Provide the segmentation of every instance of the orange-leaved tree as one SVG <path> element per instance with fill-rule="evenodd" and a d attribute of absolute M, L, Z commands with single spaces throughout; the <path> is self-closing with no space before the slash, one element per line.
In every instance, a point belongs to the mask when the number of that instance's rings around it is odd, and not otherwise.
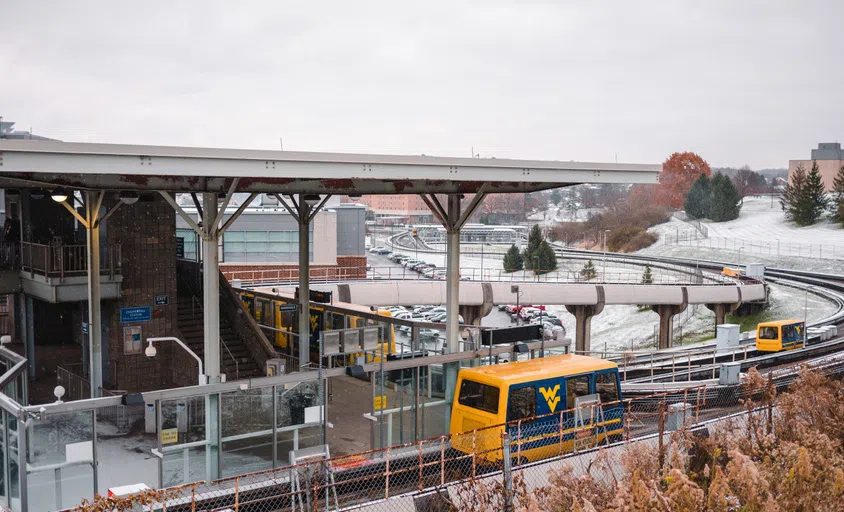
<path fill-rule="evenodd" d="M 663 168 L 660 174 L 660 182 L 656 190 L 654 200 L 657 204 L 674 208 L 682 208 L 686 197 L 694 181 L 702 175 L 711 176 L 711 170 L 709 164 L 698 155 L 691 152 L 678 153 L 674 152 L 663 164 Z"/>

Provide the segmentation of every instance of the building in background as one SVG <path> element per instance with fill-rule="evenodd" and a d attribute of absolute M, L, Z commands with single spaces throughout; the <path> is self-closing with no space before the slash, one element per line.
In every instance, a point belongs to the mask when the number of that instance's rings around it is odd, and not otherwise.
<path fill-rule="evenodd" d="M 221 270 L 230 279 L 252 279 L 257 272 L 283 270 L 285 278 L 297 278 L 299 244 L 298 223 L 274 197 L 263 194 L 257 198 L 225 232 L 220 243 L 219 252 Z M 311 273 L 314 278 L 337 276 L 365 277 L 366 257 L 364 234 L 366 206 L 353 204 L 337 204 L 320 211 L 311 223 L 310 230 L 309 258 L 311 263 Z M 184 259 L 195 261 L 198 257 L 198 237 L 181 217 L 176 217 L 176 235 L 184 249 Z M 198 220 L 199 215 L 189 196 L 178 198 L 186 212 Z M 224 217 L 224 222 L 249 195 L 245 194 L 234 197 Z"/>
<path fill-rule="evenodd" d="M 840 143 L 819 143 L 817 149 L 811 150 L 811 158 L 807 160 L 789 160 L 789 176 L 791 176 L 794 170 L 801 164 L 807 172 L 811 169 L 814 160 L 816 161 L 825 186 L 828 191 L 832 189 L 834 177 L 842 166 L 844 166 L 844 150 L 842 150 Z"/>
<path fill-rule="evenodd" d="M 347 197 L 342 198 L 344 202 L 352 202 L 364 205 L 374 211 L 376 223 L 382 225 L 426 224 L 434 222 L 433 215 L 421 197 L 417 195 L 365 195 L 358 199 L 352 200 Z"/>

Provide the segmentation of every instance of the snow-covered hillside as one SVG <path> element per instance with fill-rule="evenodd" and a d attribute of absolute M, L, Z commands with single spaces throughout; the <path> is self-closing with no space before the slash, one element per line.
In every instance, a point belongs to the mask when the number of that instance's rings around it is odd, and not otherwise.
<path fill-rule="evenodd" d="M 753 262 L 763 263 L 769 266 L 844 274 L 844 229 L 825 218 L 813 226 L 799 227 L 787 221 L 777 201 L 772 208 L 770 198 L 746 198 L 739 218 L 733 221 L 718 223 L 707 221 L 702 222 L 709 235 L 705 238 L 699 234 L 692 225 L 672 217 L 668 222 L 655 226 L 649 230 L 659 236 L 659 240 L 653 245 L 637 252 L 638 254 L 672 256 L 705 259 L 741 264 Z"/>

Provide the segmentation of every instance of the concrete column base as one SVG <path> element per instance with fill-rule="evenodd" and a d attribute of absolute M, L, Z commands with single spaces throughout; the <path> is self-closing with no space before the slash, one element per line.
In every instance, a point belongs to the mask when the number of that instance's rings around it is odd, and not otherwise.
<path fill-rule="evenodd" d="M 651 306 L 652 310 L 656 312 L 659 316 L 659 328 L 658 349 L 663 349 L 670 348 L 673 344 L 673 317 L 686 309 L 687 304 L 679 305 L 657 305 Z"/>
<path fill-rule="evenodd" d="M 565 305 L 567 311 L 575 316 L 576 321 L 575 334 L 575 352 L 588 352 L 591 348 L 591 318 L 596 315 L 602 312 L 605 301 L 605 294 L 603 286 L 596 286 L 597 296 L 597 302 L 593 305 Z"/>

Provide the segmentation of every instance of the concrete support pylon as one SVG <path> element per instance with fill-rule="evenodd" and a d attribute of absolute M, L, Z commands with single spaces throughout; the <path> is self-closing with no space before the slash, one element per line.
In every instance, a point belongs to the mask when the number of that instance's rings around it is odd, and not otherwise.
<path fill-rule="evenodd" d="M 482 318 L 486 316 L 492 311 L 493 305 L 492 287 L 490 283 L 482 283 L 483 300 L 483 304 L 479 305 L 459 305 L 459 314 L 463 317 L 465 325 L 474 325 L 479 326 Z"/>
<path fill-rule="evenodd" d="M 726 315 L 735 311 L 741 306 L 741 302 L 734 303 L 711 303 L 705 305 L 707 308 L 715 313 L 715 326 L 724 324 L 726 320 Z"/>
<path fill-rule="evenodd" d="M 575 316 L 576 323 L 575 330 L 575 352 L 588 352 L 591 348 L 591 318 L 596 315 L 601 313 L 603 309 L 605 301 L 605 295 L 603 286 L 596 286 L 597 298 L 596 304 L 592 305 L 565 305 L 567 311 Z"/>
<path fill-rule="evenodd" d="M 688 296 L 686 287 L 682 287 L 682 295 L 683 299 L 681 304 L 675 304 L 671 305 L 667 304 L 655 305 L 651 306 L 652 310 L 659 315 L 658 350 L 669 348 L 673 345 L 673 320 L 674 316 L 682 312 L 687 308 L 688 302 Z"/>

